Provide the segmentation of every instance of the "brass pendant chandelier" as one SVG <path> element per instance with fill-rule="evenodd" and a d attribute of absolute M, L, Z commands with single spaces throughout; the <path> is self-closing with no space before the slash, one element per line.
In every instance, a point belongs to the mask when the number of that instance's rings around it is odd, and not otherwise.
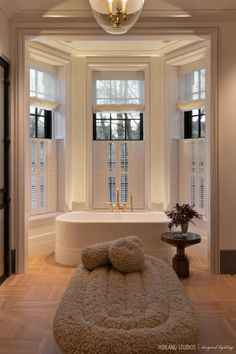
<path fill-rule="evenodd" d="M 107 32 L 111 34 L 124 34 L 135 24 L 139 17 L 144 4 L 144 0 L 89 0 L 94 16 L 99 25 Z"/>

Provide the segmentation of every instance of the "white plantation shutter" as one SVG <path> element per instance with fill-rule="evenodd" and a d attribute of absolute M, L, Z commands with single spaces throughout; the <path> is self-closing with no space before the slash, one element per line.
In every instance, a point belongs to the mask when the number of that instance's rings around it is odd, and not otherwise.
<path fill-rule="evenodd" d="M 46 212 L 46 197 L 47 185 L 46 174 L 47 164 L 46 155 L 47 151 L 46 143 L 44 140 L 40 140 L 38 145 L 39 163 L 39 172 L 38 170 L 39 178 L 39 203 L 38 207 L 41 214 Z"/>
<path fill-rule="evenodd" d="M 181 203 L 188 203 L 193 206 L 201 215 L 206 215 L 206 192 L 205 188 L 206 182 L 205 159 L 205 138 L 198 138 L 196 139 L 187 139 L 179 141 L 179 162 L 180 160 L 179 169 L 180 172 L 179 177 L 179 199 Z"/>
<path fill-rule="evenodd" d="M 129 150 L 127 142 L 120 144 L 120 154 L 119 158 L 120 166 L 120 201 L 122 204 L 128 202 L 129 194 L 129 183 L 128 170 L 129 166 L 128 151 Z"/>
<path fill-rule="evenodd" d="M 92 194 L 92 207 L 95 209 L 104 209 L 107 203 L 111 203 L 116 204 L 117 200 L 117 187 L 119 190 L 119 201 L 121 205 L 125 203 L 130 203 L 130 197 L 132 193 L 134 204 L 134 208 L 140 209 L 144 209 L 144 180 L 145 176 L 144 171 L 144 141 L 109 142 L 111 141 L 93 141 L 93 153 Z"/>
<path fill-rule="evenodd" d="M 58 186 L 57 179 L 57 173 L 58 169 L 57 162 L 57 142 L 58 141 L 49 139 L 50 140 L 46 140 L 47 142 L 47 174 L 46 172 L 47 180 L 47 212 L 52 212 L 58 210 L 57 206 L 57 184 Z"/>
<path fill-rule="evenodd" d="M 56 190 L 56 177 L 55 179 L 56 171 L 56 145 L 56 141 L 51 140 L 47 139 L 30 139 L 31 172 L 31 189 L 30 193 L 31 207 L 31 215 L 41 214 L 56 211 L 56 193 L 57 192 L 53 193 L 54 189 Z"/>
<path fill-rule="evenodd" d="M 115 143 L 108 143 L 106 147 L 107 151 L 107 164 L 108 162 L 107 169 L 107 201 L 110 202 L 115 203 L 116 201 L 117 177 L 116 179 L 117 169 L 117 164 L 116 153 L 117 147 Z"/>
<path fill-rule="evenodd" d="M 195 207 L 196 205 L 196 142 L 195 140 L 191 140 L 190 143 L 190 204 Z"/>
<path fill-rule="evenodd" d="M 206 193 L 205 188 L 206 179 L 205 168 L 205 139 L 199 139 L 197 140 L 198 144 L 198 174 L 199 182 L 198 180 L 199 188 L 199 210 L 204 216 L 206 212 L 205 209 L 205 202 L 206 196 L 205 198 Z"/>
<path fill-rule="evenodd" d="M 205 180 L 204 176 L 200 176 L 199 179 L 199 210 L 202 210 L 202 214 L 205 214 L 205 185 Z"/>
<path fill-rule="evenodd" d="M 192 175 L 191 173 L 190 180 L 190 205 L 195 207 L 196 209 L 196 180 L 195 175 Z"/>
<path fill-rule="evenodd" d="M 36 170 L 37 172 L 38 167 L 37 166 L 37 156 L 36 158 L 37 148 L 35 139 L 31 139 L 30 145 L 31 157 L 31 194 L 30 192 L 31 198 L 31 213 L 35 213 L 36 212 L 37 204 L 38 204 L 37 197 L 37 192 L 38 188 L 37 184 L 38 180 Z"/>

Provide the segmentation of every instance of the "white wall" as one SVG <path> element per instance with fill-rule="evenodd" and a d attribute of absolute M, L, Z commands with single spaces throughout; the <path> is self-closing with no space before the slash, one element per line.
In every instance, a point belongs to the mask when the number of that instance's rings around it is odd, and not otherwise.
<path fill-rule="evenodd" d="M 220 249 L 228 250 L 232 249 L 236 250 L 235 224 L 234 226 L 236 207 L 236 121 L 236 43 L 233 39 L 234 35 L 236 32 L 236 23 L 225 23 L 221 26 L 220 37 L 219 90 L 219 223 L 220 245 Z"/>
<path fill-rule="evenodd" d="M 3 56 L 9 59 L 10 57 L 10 23 L 8 19 L 2 11 L 0 8 L 0 56 Z"/>
<path fill-rule="evenodd" d="M 178 167 L 178 157 L 179 140 L 176 139 L 178 131 L 175 132 L 173 128 L 175 122 L 178 121 L 178 114 L 176 108 L 176 103 L 178 99 L 178 72 L 177 68 L 166 64 L 165 67 L 165 84 L 164 88 L 165 96 L 164 108 L 165 114 L 165 152 L 163 164 L 165 167 L 165 198 L 166 208 L 171 208 L 179 200 L 178 189 L 179 180 Z"/>
<path fill-rule="evenodd" d="M 163 209 L 164 195 L 164 127 L 164 73 L 163 66 L 164 64 L 162 58 L 151 58 L 150 61 L 150 141 L 151 161 L 150 159 L 151 167 L 151 196 L 152 208 L 161 210 Z"/>
<path fill-rule="evenodd" d="M 86 62 L 85 58 L 73 58 L 71 64 L 71 131 L 70 135 L 71 137 L 71 195 L 72 209 L 79 209 L 85 207 L 86 197 Z"/>

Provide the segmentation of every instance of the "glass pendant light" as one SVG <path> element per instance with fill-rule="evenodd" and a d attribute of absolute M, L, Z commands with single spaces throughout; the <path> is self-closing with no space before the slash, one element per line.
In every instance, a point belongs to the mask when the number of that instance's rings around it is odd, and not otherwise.
<path fill-rule="evenodd" d="M 99 25 L 107 32 L 111 34 L 124 34 L 135 24 L 139 17 L 144 4 L 144 0 L 89 0 L 94 16 Z"/>

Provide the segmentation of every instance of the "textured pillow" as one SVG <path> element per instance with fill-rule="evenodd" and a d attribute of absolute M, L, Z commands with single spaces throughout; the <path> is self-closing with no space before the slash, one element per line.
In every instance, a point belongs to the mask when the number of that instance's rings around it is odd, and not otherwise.
<path fill-rule="evenodd" d="M 144 252 L 142 247 L 141 242 L 138 238 L 134 240 L 130 239 L 132 237 L 126 237 L 113 242 L 109 249 L 109 255 L 110 261 L 115 269 L 121 272 L 125 273 L 138 272 L 143 270 L 144 266 Z"/>
<path fill-rule="evenodd" d="M 94 244 L 83 249 L 81 253 L 81 260 L 83 265 L 85 269 L 90 270 L 92 270 L 97 267 L 102 266 L 108 265 L 110 263 L 109 256 L 109 248 L 112 242 L 110 240 L 109 242 L 105 242 Z"/>
<path fill-rule="evenodd" d="M 136 243 L 142 248 L 143 246 L 141 240 L 141 239 L 134 235 L 129 235 L 131 236 L 126 236 L 116 240 L 111 243 L 113 243 L 118 241 L 121 240 L 125 239 L 126 240 L 132 241 Z"/>

